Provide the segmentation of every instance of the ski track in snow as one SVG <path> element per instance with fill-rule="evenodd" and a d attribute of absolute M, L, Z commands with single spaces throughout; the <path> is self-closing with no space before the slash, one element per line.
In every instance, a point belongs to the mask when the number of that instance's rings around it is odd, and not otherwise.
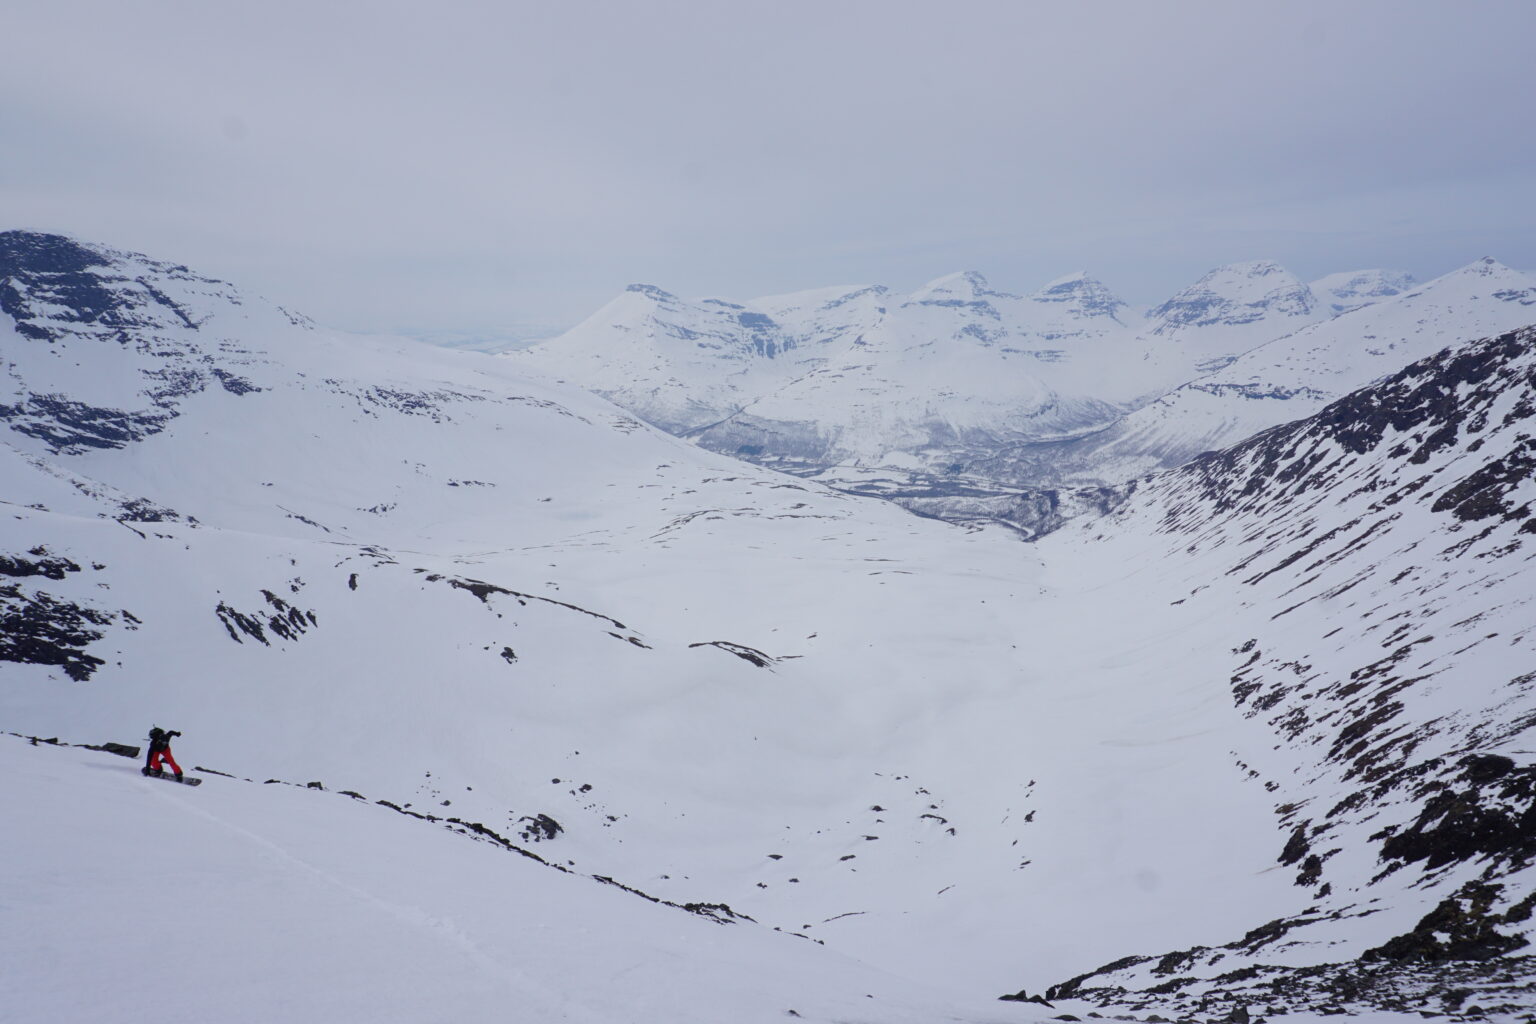
<path fill-rule="evenodd" d="M 551 994 L 550 990 L 525 974 L 491 958 L 449 920 L 417 908 L 398 903 L 366 890 L 308 861 L 266 837 L 222 818 L 196 804 L 185 801 L 172 801 L 179 810 L 196 815 L 242 837 L 322 883 L 380 910 L 415 928 L 419 928 L 458 947 L 480 967 L 493 974 L 503 975 L 525 987 L 546 996 Z M 170 801 L 169 795 L 160 794 L 162 799 Z"/>

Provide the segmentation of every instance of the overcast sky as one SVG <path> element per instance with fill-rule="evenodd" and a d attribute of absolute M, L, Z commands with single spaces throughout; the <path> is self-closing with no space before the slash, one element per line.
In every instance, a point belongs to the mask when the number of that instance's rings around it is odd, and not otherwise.
<path fill-rule="evenodd" d="M 833 284 L 884 283 L 904 290 L 956 269 L 979 269 L 1002 289 L 1030 291 L 1058 275 L 1086 268 L 1134 304 L 1156 302 L 1214 266 L 1245 258 L 1274 257 L 1304 277 L 1380 265 L 1432 277 L 1484 255 L 1536 269 L 1536 1 L 1174 2 L 800 2 L 296 2 L 7 0 L 0 74 L 0 226 L 58 231 L 188 264 L 337 326 L 369 330 L 490 331 L 576 322 L 635 280 L 685 294 L 741 298 Z"/>

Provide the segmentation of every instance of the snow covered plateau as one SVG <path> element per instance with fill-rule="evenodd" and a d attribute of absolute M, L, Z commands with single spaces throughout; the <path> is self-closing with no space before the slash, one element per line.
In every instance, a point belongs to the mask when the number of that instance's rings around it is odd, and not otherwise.
<path fill-rule="evenodd" d="M 1528 278 L 1488 261 L 1424 285 L 1353 273 L 1307 286 L 1271 263 L 1223 269 L 1142 318 L 1083 275 L 1021 298 L 960 274 L 905 297 L 859 288 L 733 305 L 636 288 L 557 343 L 506 357 L 340 333 L 182 266 L 51 235 L 0 232 L 0 759 L 12 781 L 0 798 L 0 1020 L 768 1022 L 1306 1021 L 1536 1020 L 1536 807 L 1536 292 Z M 895 437 L 913 476 L 934 479 L 932 458 L 1052 444 L 1088 491 L 1034 544 L 985 509 L 962 526 L 851 492 L 843 473 L 889 474 Z M 140 748 L 150 724 L 181 730 L 174 752 L 198 788 L 143 777 L 117 745 Z M 977 503 L 1026 499 L 965 468 Z"/>

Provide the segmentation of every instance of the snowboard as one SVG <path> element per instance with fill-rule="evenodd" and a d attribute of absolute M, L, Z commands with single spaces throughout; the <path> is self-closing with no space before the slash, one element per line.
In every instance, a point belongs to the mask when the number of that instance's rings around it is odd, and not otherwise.
<path fill-rule="evenodd" d="M 165 772 L 162 770 L 157 770 L 147 773 L 151 777 L 155 777 L 175 782 L 180 781 L 182 785 L 196 786 L 201 784 L 202 779 L 184 775 L 180 780 L 174 774 Z"/>

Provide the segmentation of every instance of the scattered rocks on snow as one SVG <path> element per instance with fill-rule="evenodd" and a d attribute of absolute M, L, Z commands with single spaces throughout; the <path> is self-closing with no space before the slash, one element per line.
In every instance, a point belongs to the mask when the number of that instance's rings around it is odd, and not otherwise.
<path fill-rule="evenodd" d="M 314 611 L 303 611 L 267 590 L 261 590 L 270 610 L 265 612 L 242 613 L 221 600 L 215 611 L 232 640 L 242 644 L 241 633 L 267 646 L 272 645 L 266 635 L 267 631 L 282 639 L 294 641 L 319 623 Z"/>
<path fill-rule="evenodd" d="M 565 829 L 554 819 L 546 814 L 540 813 L 533 816 L 526 816 L 519 819 L 520 823 L 527 823 L 520 833 L 521 837 L 527 841 L 538 842 L 552 840 Z"/>

